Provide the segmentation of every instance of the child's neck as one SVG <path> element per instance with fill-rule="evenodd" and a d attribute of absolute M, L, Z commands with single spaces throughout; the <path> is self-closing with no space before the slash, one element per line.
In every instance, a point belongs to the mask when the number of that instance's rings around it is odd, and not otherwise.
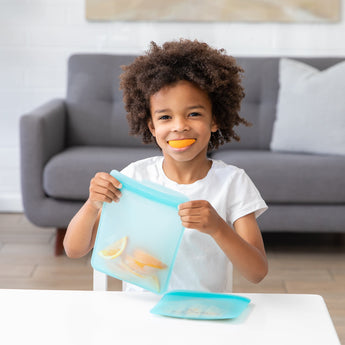
<path fill-rule="evenodd" d="M 172 159 L 168 157 L 165 157 L 163 163 L 163 170 L 166 176 L 171 180 L 179 184 L 191 184 L 199 180 L 204 178 L 208 173 L 212 165 L 212 161 L 206 157 L 202 160 L 198 160 L 185 162 L 179 162 Z"/>

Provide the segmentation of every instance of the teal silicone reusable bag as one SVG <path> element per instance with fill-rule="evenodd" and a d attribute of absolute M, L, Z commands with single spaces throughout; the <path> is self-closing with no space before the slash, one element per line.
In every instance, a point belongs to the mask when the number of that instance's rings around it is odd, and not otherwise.
<path fill-rule="evenodd" d="M 154 314 L 178 318 L 208 320 L 237 318 L 247 307 L 251 300 L 242 296 L 226 294 L 201 292 L 184 290 L 178 290 L 176 291 L 172 291 L 164 295 L 151 311 Z"/>
<path fill-rule="evenodd" d="M 172 269 L 184 229 L 178 214 L 178 205 L 189 200 L 184 195 L 159 185 L 151 183 L 141 183 L 124 175 L 114 169 L 111 173 L 122 185 L 121 191 L 122 195 L 118 203 L 104 203 L 101 216 L 91 262 L 93 268 L 115 278 L 137 285 L 143 288 L 156 293 L 164 293 L 167 289 Z"/>

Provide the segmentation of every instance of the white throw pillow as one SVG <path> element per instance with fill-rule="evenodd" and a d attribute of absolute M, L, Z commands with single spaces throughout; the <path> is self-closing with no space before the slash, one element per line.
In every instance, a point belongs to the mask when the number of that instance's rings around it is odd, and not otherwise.
<path fill-rule="evenodd" d="M 304 63 L 289 59 L 280 59 L 279 78 L 280 87 L 278 97 L 277 114 L 273 129 L 273 133 L 270 148 L 274 151 L 285 151 L 345 155 L 345 61 L 337 64 L 325 70 L 321 71 Z"/>

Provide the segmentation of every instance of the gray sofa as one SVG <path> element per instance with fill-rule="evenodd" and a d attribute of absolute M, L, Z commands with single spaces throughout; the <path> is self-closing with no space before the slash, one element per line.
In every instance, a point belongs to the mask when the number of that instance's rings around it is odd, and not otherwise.
<path fill-rule="evenodd" d="M 90 178 L 98 171 L 120 170 L 130 162 L 161 153 L 154 145 L 145 145 L 137 138 L 130 136 L 119 86 L 120 66 L 132 62 L 135 56 L 97 54 L 75 54 L 69 60 L 67 94 L 65 99 L 55 99 L 22 116 L 20 122 L 21 164 L 21 176 L 23 203 L 25 214 L 32 223 L 42 227 L 54 227 L 58 229 L 56 254 L 60 253 L 64 229 L 87 197 Z M 252 127 L 238 127 L 241 142 L 229 143 L 212 153 L 210 157 L 244 168 L 256 185 L 269 206 L 269 210 L 258 220 L 262 231 L 325 232 L 345 232 L 345 157 L 338 156 L 272 152 L 269 148 L 276 111 L 278 88 L 278 74 L 279 58 L 238 57 L 237 61 L 245 70 L 243 82 L 246 94 L 241 112 L 246 119 L 253 123 Z M 322 70 L 344 59 L 338 58 L 303 58 L 298 59 Z"/>

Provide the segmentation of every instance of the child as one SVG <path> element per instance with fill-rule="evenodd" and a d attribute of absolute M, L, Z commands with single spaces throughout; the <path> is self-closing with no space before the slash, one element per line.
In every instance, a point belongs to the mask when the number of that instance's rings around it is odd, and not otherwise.
<path fill-rule="evenodd" d="M 148 180 L 178 191 L 186 195 L 191 201 L 179 205 L 179 215 L 185 230 L 171 276 L 169 289 L 183 289 L 218 292 L 230 292 L 232 287 L 232 264 L 251 282 L 258 283 L 266 276 L 268 268 L 263 241 L 256 219 L 267 207 L 256 188 L 243 170 L 219 161 L 208 159 L 207 153 L 232 139 L 239 140 L 233 126 L 248 123 L 239 116 L 240 104 L 244 94 L 241 84 L 241 69 L 232 57 L 226 55 L 224 50 L 215 50 L 203 42 L 182 40 L 175 42 L 167 42 L 161 48 L 152 41 L 150 50 L 131 64 L 123 67 L 124 72 L 121 76 L 121 85 L 131 133 L 142 136 L 144 143 L 155 141 L 162 151 L 163 156 L 149 158 L 135 162 L 123 169 L 122 173 L 139 181 Z M 121 202 L 121 184 L 108 173 L 100 172 L 91 180 L 88 199 L 69 224 L 64 242 L 65 251 L 69 257 L 80 257 L 86 254 L 93 248 L 103 202 Z M 127 291 L 141 289 L 126 283 L 124 287 Z"/>

